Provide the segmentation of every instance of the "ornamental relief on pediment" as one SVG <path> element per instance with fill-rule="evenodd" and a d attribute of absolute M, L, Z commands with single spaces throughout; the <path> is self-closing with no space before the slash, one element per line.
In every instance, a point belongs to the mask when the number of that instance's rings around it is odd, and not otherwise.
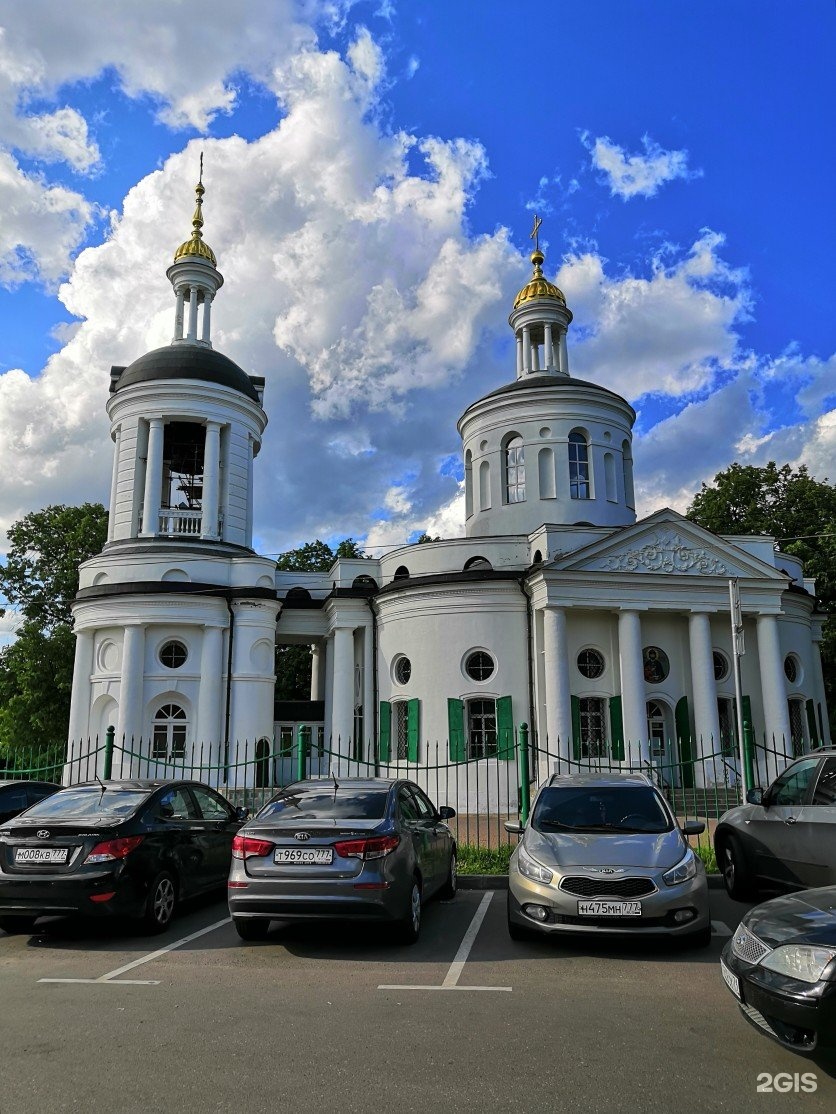
<path fill-rule="evenodd" d="M 633 572 L 637 571 L 675 573 L 692 573 L 708 575 L 729 575 L 729 567 L 713 553 L 703 548 L 693 548 L 674 530 L 657 530 L 653 538 L 637 548 L 603 558 L 597 566 L 605 571 Z"/>

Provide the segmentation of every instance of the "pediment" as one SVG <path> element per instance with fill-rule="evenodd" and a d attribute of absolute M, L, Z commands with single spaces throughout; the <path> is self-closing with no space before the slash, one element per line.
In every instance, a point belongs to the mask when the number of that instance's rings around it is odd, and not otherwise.
<path fill-rule="evenodd" d="M 782 579 L 782 573 L 734 544 L 689 521 L 673 510 L 666 508 L 632 526 L 555 560 L 551 567 L 567 571 L 674 575 Z"/>

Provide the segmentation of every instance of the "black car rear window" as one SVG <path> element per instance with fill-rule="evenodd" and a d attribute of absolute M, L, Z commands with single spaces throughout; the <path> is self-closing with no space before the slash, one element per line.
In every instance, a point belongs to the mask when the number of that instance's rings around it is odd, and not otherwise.
<path fill-rule="evenodd" d="M 560 786 L 545 788 L 538 798 L 531 823 L 535 830 L 547 832 L 563 829 L 567 830 L 639 832 L 658 833 L 671 830 L 673 825 L 655 790 L 649 786 Z"/>
<path fill-rule="evenodd" d="M 290 787 L 268 802 L 257 815 L 257 819 L 273 818 L 293 820 L 314 819 L 382 819 L 385 814 L 389 789 L 334 788 L 334 786 L 296 789 Z"/>
<path fill-rule="evenodd" d="M 64 789 L 30 807 L 26 814 L 26 819 L 52 819 L 100 817 L 104 816 L 121 817 L 130 815 L 150 796 L 147 790 L 133 790 L 106 788 L 104 792 L 98 787 L 85 787 Z"/>

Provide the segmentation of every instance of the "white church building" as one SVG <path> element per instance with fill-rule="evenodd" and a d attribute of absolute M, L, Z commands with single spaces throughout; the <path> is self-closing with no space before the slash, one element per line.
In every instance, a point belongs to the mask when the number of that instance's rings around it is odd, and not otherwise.
<path fill-rule="evenodd" d="M 372 761 L 417 763 L 512 758 L 514 733 L 525 722 L 533 744 L 569 758 L 607 757 L 609 761 L 692 760 L 694 784 L 713 780 L 699 756 L 723 750 L 735 766 L 737 711 L 729 584 L 739 588 L 745 645 L 738 692 L 755 734 L 802 747 L 829 741 L 814 589 L 797 560 L 776 550 L 772 537 L 718 537 L 667 508 L 637 521 L 633 489 L 632 429 L 636 414 L 627 401 L 599 384 L 571 376 L 567 336 L 572 317 L 563 293 L 543 276 L 540 248 L 532 253 L 533 275 L 518 293 L 508 320 L 517 345 L 509 383 L 472 402 L 459 419 L 466 489 L 465 528 L 459 538 L 400 547 L 375 560 L 338 560 L 326 574 L 286 572 L 253 551 L 253 470 L 267 425 L 262 378 L 249 374 L 211 347 L 211 309 L 224 280 L 201 231 L 203 186 L 199 183 L 192 232 L 167 271 L 175 299 L 173 342 L 111 372 L 108 411 L 114 448 L 108 539 L 102 553 L 83 564 L 74 610 L 76 642 L 69 757 L 113 726 L 117 742 L 162 762 L 200 746 L 204 761 L 233 762 L 244 747 L 270 765 L 268 780 L 279 779 L 300 725 L 313 746 Z M 310 700 L 285 704 L 275 701 L 277 644 L 307 644 L 313 657 Z"/>

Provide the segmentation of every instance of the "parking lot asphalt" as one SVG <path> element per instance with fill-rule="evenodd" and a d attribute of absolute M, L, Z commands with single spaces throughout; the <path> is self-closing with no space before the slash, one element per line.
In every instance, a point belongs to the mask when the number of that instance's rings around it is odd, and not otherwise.
<path fill-rule="evenodd" d="M 245 944 L 234 934 L 223 900 L 206 900 L 185 910 L 162 937 L 144 937 L 130 927 L 53 920 L 34 936 L 0 936 L 0 1114 L 52 1114 L 58 1112 L 236 1111 L 442 1111 L 542 1109 L 577 1112 L 748 1112 L 771 1106 L 788 1111 L 832 1111 L 836 1100 L 835 1068 L 793 1055 L 758 1034 L 744 1021 L 719 975 L 718 952 L 748 907 L 712 890 L 712 915 L 720 931 L 709 949 L 690 949 L 664 942 L 592 940 L 512 942 L 506 933 L 504 892 L 461 891 L 453 902 L 427 905 L 421 938 L 413 948 L 393 944 L 383 929 L 340 925 L 275 925 L 265 943 Z M 780 1076 L 787 1093 L 763 1094 L 764 1074 Z M 814 1073 L 816 1091 L 802 1090 L 802 1074 Z"/>

